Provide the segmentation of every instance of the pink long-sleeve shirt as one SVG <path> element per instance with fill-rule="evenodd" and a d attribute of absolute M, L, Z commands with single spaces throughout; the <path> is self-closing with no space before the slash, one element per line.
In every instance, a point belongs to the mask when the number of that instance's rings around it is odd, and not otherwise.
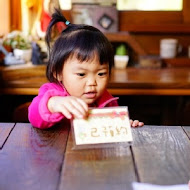
<path fill-rule="evenodd" d="M 51 113 L 48 109 L 47 104 L 49 99 L 53 96 L 70 96 L 66 90 L 62 85 L 54 83 L 46 83 L 40 87 L 38 96 L 35 97 L 29 107 L 28 113 L 28 117 L 31 124 L 35 127 L 43 129 L 52 127 L 54 125 L 66 117 L 62 114 L 60 113 Z M 98 108 L 119 106 L 118 105 L 117 100 L 119 98 L 114 98 L 106 89 L 105 91 L 101 97 L 97 100 L 96 104 Z"/>

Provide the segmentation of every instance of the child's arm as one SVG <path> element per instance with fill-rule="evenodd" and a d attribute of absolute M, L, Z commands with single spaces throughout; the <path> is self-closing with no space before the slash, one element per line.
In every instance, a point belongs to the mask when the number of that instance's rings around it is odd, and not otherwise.
<path fill-rule="evenodd" d="M 59 122 L 65 117 L 69 119 L 74 116 L 75 117 L 85 117 L 88 110 L 88 108 L 87 104 L 80 99 L 75 97 L 69 96 L 68 94 L 63 88 L 56 84 L 52 83 L 46 83 L 40 87 L 38 96 L 35 97 L 29 107 L 29 112 L 28 117 L 30 122 L 34 127 L 41 128 L 41 129 L 48 128 L 54 125 Z"/>
<path fill-rule="evenodd" d="M 53 96 L 67 96 L 67 94 L 63 89 L 63 88 L 56 84 L 52 83 L 46 83 L 40 87 L 38 96 L 35 97 L 29 107 L 28 112 L 28 117 L 30 122 L 34 127 L 41 128 L 48 128 L 54 125 L 63 119 L 64 116 L 60 113 L 53 113 L 53 114 L 49 111 L 47 106 L 49 98 L 50 98 Z"/>

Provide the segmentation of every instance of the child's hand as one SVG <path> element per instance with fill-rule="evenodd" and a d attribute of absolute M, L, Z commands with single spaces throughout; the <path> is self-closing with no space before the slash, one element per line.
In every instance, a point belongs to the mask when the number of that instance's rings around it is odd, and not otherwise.
<path fill-rule="evenodd" d="M 145 124 L 142 122 L 140 122 L 137 120 L 132 121 L 134 120 L 130 120 L 130 123 L 131 127 L 141 127 Z"/>
<path fill-rule="evenodd" d="M 87 116 L 88 112 L 88 106 L 82 99 L 72 96 L 63 97 L 59 96 L 53 96 L 55 97 L 51 97 L 48 102 L 48 109 L 53 113 L 57 112 L 61 113 L 68 119 L 70 119 L 74 117 L 79 118 L 84 118 Z"/>

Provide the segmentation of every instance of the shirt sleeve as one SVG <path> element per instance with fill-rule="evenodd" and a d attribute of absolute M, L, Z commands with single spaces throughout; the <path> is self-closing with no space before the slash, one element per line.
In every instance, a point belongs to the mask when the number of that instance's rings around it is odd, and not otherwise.
<path fill-rule="evenodd" d="M 67 93 L 59 86 L 55 84 L 51 83 L 46 83 L 40 87 L 38 96 L 35 97 L 29 107 L 28 113 L 28 117 L 31 124 L 35 127 L 43 129 L 48 128 L 49 128 L 62 120 L 64 117 L 65 116 L 60 113 L 51 113 L 48 109 L 47 105 L 49 98 L 51 98 L 53 96 L 67 96 Z"/>

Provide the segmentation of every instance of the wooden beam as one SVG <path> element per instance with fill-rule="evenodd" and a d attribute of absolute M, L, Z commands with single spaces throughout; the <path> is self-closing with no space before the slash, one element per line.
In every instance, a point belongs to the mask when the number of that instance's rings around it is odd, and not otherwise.
<path fill-rule="evenodd" d="M 188 0 L 183 0 L 183 19 L 184 23 L 189 23 L 190 25 L 190 1 Z"/>
<path fill-rule="evenodd" d="M 21 0 L 11 0 L 10 5 L 10 21 L 11 19 L 10 25 L 10 29 L 11 31 L 16 30 L 21 30 L 22 27 L 21 24 L 22 26 L 21 22 L 22 24 L 21 19 Z"/>

